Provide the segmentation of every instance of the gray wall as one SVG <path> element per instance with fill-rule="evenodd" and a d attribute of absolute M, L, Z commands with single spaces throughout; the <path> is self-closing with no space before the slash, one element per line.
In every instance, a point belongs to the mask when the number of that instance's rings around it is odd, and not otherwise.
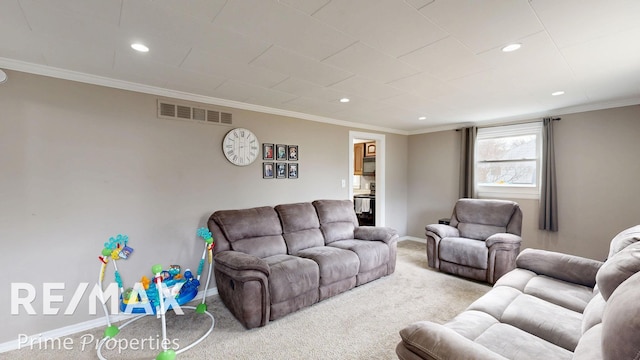
<path fill-rule="evenodd" d="M 262 141 L 300 145 L 300 178 L 296 180 L 262 180 L 259 160 L 247 167 L 236 167 L 227 162 L 221 151 L 221 140 L 230 127 L 156 118 L 156 96 L 148 95 L 9 71 L 9 82 L 0 85 L 0 238 L 3 247 L 0 258 L 5 274 L 0 282 L 0 343 L 17 340 L 17 334 L 31 335 L 103 316 L 89 316 L 86 294 L 76 314 L 51 316 L 10 315 L 10 282 L 33 282 L 38 293 L 33 308 L 42 313 L 42 282 L 65 282 L 66 290 L 53 293 L 65 296 L 65 302 L 52 304 L 63 312 L 78 283 L 97 281 L 101 246 L 111 235 L 128 234 L 135 253 L 130 260 L 119 262 L 125 282 L 131 283 L 148 274 L 154 263 L 196 268 L 203 244 L 194 234 L 214 210 L 239 208 L 327 198 L 346 198 L 349 190 L 341 187 L 341 180 L 349 177 L 349 131 L 357 129 L 236 109 L 222 109 L 234 113 L 234 126 L 250 128 Z M 622 229 L 640 223 L 640 194 L 638 190 L 640 142 L 640 106 L 565 115 L 555 128 L 560 204 L 560 231 L 553 235 L 537 230 L 537 200 L 517 200 L 524 210 L 524 247 L 544 248 L 600 259 L 606 255 L 609 239 Z M 400 234 L 424 238 L 424 225 L 449 216 L 458 194 L 459 132 L 448 131 L 410 136 L 386 134 L 386 225 L 396 228 Z"/>
<path fill-rule="evenodd" d="M 556 152 L 559 211 L 559 232 L 551 233 L 537 230 L 539 200 L 511 199 L 520 203 L 524 214 L 523 227 L 523 246 L 564 252 L 597 259 L 606 258 L 610 239 L 623 229 L 640 223 L 640 191 L 637 184 L 640 174 L 640 140 L 640 106 L 625 107 L 563 115 L 561 120 L 555 124 L 555 148 Z M 424 239 L 424 226 L 450 214 L 458 195 L 460 133 L 453 131 L 439 132 L 410 136 L 408 173 L 409 189 L 407 234 Z"/>
<path fill-rule="evenodd" d="M 0 238 L 3 246 L 0 261 L 5 271 L 0 283 L 0 343 L 17 340 L 18 334 L 30 335 L 102 317 L 88 315 L 87 293 L 74 315 L 10 315 L 10 287 L 12 282 L 33 283 L 38 291 L 33 305 L 37 313 L 42 313 L 42 282 L 64 282 L 67 288 L 52 293 L 64 296 L 65 302 L 52 304 L 64 311 L 79 283 L 96 283 L 100 265 L 98 257 L 107 238 L 121 233 L 127 234 L 135 251 L 131 259 L 118 262 L 124 281 L 130 286 L 143 275 L 149 276 L 152 264 L 176 264 L 196 270 L 204 243 L 196 237 L 196 228 L 206 225 L 206 220 L 213 211 L 329 198 L 344 199 L 350 193 L 340 183 L 351 174 L 348 162 L 350 130 L 358 129 L 242 110 L 219 108 L 234 113 L 234 127 L 248 127 L 264 142 L 300 145 L 300 176 L 298 180 L 261 179 L 261 159 L 246 167 L 232 166 L 221 153 L 222 138 L 231 127 L 185 121 L 157 119 L 155 96 L 15 72 L 8 72 L 10 81 L 0 86 Z M 387 148 L 386 203 L 386 224 L 406 235 L 406 210 L 407 136 L 386 134 Z M 113 281 L 112 266 L 105 280 Z"/>

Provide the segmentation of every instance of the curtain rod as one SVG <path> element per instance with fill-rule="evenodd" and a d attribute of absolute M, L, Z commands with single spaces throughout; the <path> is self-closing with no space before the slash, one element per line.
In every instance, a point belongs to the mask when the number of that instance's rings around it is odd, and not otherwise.
<path fill-rule="evenodd" d="M 512 123 L 502 124 L 498 124 L 483 126 L 478 126 L 478 128 L 488 128 L 501 126 L 516 125 L 523 124 L 534 123 L 542 121 L 543 120 L 534 120 L 532 121 L 522 122 Z M 551 120 L 555 121 L 559 121 L 562 119 L 559 117 L 552 117 Z M 455 131 L 461 131 L 462 129 L 461 127 L 460 129 L 456 129 Z"/>

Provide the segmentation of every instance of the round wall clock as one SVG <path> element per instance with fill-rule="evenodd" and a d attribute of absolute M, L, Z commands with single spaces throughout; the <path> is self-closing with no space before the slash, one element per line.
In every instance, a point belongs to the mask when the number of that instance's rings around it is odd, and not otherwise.
<path fill-rule="evenodd" d="M 235 128 L 228 132 L 223 139 L 222 148 L 225 157 L 233 164 L 239 166 L 247 166 L 257 159 L 259 152 L 259 142 L 256 136 L 251 131 L 244 128 Z"/>

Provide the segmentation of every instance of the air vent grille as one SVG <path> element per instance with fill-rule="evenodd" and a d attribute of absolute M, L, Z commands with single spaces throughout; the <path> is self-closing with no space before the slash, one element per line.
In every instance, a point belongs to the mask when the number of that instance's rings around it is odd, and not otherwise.
<path fill-rule="evenodd" d="M 191 108 L 187 106 L 182 106 L 178 105 L 177 108 L 177 117 L 183 119 L 191 119 Z"/>
<path fill-rule="evenodd" d="M 231 125 L 232 123 L 232 114 L 208 108 L 204 106 L 192 106 L 181 104 L 176 104 L 162 100 L 158 100 L 158 118 L 183 119 Z"/>
<path fill-rule="evenodd" d="M 162 117 L 169 117 L 173 118 L 176 117 L 176 106 L 172 104 L 164 103 L 160 103 L 159 110 L 159 116 Z"/>
<path fill-rule="evenodd" d="M 219 123 L 220 121 L 220 112 L 212 110 L 207 110 L 207 121 L 212 122 Z"/>
<path fill-rule="evenodd" d="M 193 107 L 195 108 L 192 108 L 192 117 L 194 120 L 205 121 L 206 121 L 206 111 L 205 109 L 197 108 Z"/>
<path fill-rule="evenodd" d="M 220 116 L 221 123 L 226 124 L 232 124 L 232 114 L 223 112 L 222 114 L 221 112 L 221 118 Z"/>

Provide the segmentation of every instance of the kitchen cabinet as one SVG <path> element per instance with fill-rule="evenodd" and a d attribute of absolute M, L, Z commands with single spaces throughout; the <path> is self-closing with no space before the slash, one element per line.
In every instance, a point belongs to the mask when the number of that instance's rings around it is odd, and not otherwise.
<path fill-rule="evenodd" d="M 369 143 L 365 143 L 365 152 L 364 156 L 367 157 L 375 157 L 376 155 L 376 144 L 375 142 L 371 142 Z"/>
<path fill-rule="evenodd" d="M 357 143 L 359 144 L 354 144 L 354 175 L 362 175 L 363 171 L 363 161 L 365 150 L 365 143 Z"/>

